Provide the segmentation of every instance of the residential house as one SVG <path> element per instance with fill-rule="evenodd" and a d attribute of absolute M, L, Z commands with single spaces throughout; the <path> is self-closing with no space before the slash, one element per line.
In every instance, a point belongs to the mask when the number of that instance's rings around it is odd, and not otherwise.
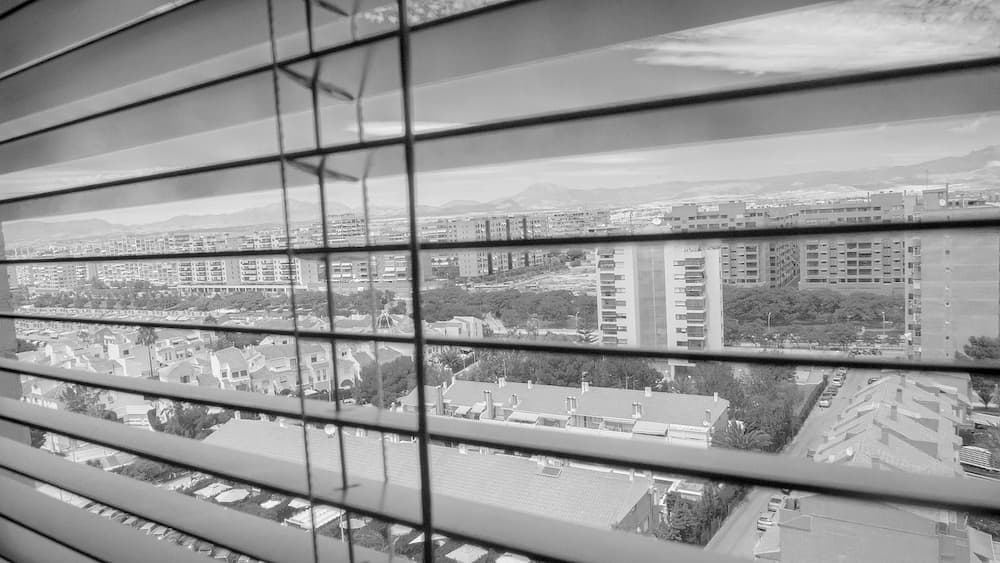
<path fill-rule="evenodd" d="M 856 563 L 972 563 L 979 559 L 970 559 L 969 528 L 952 512 L 940 510 L 926 510 L 916 511 L 890 503 L 854 500 L 823 495 L 807 495 L 794 499 L 776 512 L 774 525 L 765 532 L 755 548 L 755 561 L 824 562 L 850 561 Z"/>
<path fill-rule="evenodd" d="M 221 388 L 228 389 L 250 390 L 250 379 L 251 365 L 241 350 L 234 347 L 229 347 L 209 353 L 210 373 L 220 384 Z M 258 353 L 259 361 L 258 370 L 264 361 L 263 355 Z"/>
<path fill-rule="evenodd" d="M 618 437 L 662 442 L 686 446 L 709 447 L 713 434 L 724 430 L 728 423 L 728 401 L 719 397 L 656 392 L 649 388 L 638 390 L 598 387 L 583 382 L 580 388 L 508 382 L 501 377 L 497 383 L 471 381 L 454 379 L 440 386 L 427 388 L 428 412 L 435 415 L 477 419 L 499 423 L 557 427 L 574 432 L 597 433 Z M 415 412 L 417 403 L 415 390 L 400 400 L 403 412 Z"/>
<path fill-rule="evenodd" d="M 938 377 L 934 374 L 916 376 L 903 373 L 887 373 L 878 380 L 862 386 L 855 392 L 814 453 L 813 461 L 954 478 L 963 478 L 958 452 L 963 444 L 957 430 L 966 425 L 969 402 L 960 380 Z M 821 495 L 794 496 L 777 513 L 774 524 L 760 538 L 754 550 L 756 561 L 952 562 L 981 561 L 970 556 L 970 537 L 965 515 L 951 510 L 933 509 L 870 501 L 863 502 Z"/>
<path fill-rule="evenodd" d="M 475 454 L 470 450 L 430 445 L 430 461 L 434 491 L 438 494 L 548 517 L 597 528 L 613 528 L 645 533 L 658 525 L 658 512 L 653 502 L 649 480 L 639 476 L 577 468 L 524 457 Z M 302 428 L 266 422 L 233 419 L 224 424 L 204 441 L 209 444 L 297 463 L 303 463 Z M 383 477 L 382 443 L 376 438 L 345 431 L 343 436 L 350 460 L 351 474 L 358 477 L 381 481 Z M 387 440 L 384 444 L 389 481 L 397 485 L 415 488 L 420 486 L 416 443 Z M 338 471 L 341 454 L 337 440 L 320 430 L 309 428 L 308 435 L 312 467 Z"/>

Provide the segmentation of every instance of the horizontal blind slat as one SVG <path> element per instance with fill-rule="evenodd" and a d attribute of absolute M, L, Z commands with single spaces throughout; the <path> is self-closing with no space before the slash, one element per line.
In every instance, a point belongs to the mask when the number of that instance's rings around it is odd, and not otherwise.
<path fill-rule="evenodd" d="M 0 437 L 0 466 L 28 475 L 57 487 L 235 551 L 268 561 L 313 562 L 313 554 L 306 534 L 274 522 L 131 479 L 72 462 Z M 318 535 L 321 561 L 348 561 L 348 554 L 344 542 Z M 355 553 L 370 561 L 387 561 L 389 555 L 356 546 Z"/>
<path fill-rule="evenodd" d="M 92 563 L 96 560 L 58 543 L 3 517 L 0 517 L 0 563 L 50 563 L 54 562 L 65 563 Z"/>
<path fill-rule="evenodd" d="M 684 561 L 735 561 L 689 546 L 662 543 L 655 539 L 617 531 L 586 527 L 495 506 L 485 506 L 468 500 L 435 495 L 435 529 L 449 536 L 556 561 L 576 561 L 580 563 L 604 563 L 618 554 L 626 560 L 638 563 L 661 561 L 671 556 Z M 298 464 L 224 448 L 220 448 L 181 438 L 129 428 L 116 423 L 24 405 L 8 399 L 0 399 L 0 418 L 13 418 L 66 435 L 79 437 L 139 455 L 264 487 L 304 498 L 307 489 Z M 419 490 L 408 487 L 352 477 L 347 492 L 339 488 L 340 476 L 332 472 L 312 467 L 315 502 L 344 508 L 350 511 L 415 526 L 420 522 Z M 569 549 L 560 543 L 553 543 L 545 530 L 550 530 L 558 537 L 581 547 Z M 504 530 L 493 529 L 497 522 L 517 522 Z"/>
<path fill-rule="evenodd" d="M 419 173 L 488 164 L 620 150 L 670 146 L 769 135 L 796 133 L 830 128 L 1000 111 L 1000 101 L 994 92 L 1000 91 L 1000 57 L 986 57 L 974 60 L 924 65 L 772 84 L 684 96 L 670 96 L 647 101 L 560 112 L 415 134 Z M 94 193 L 62 202 L 56 197 L 251 165 L 275 163 L 280 159 L 274 154 L 59 189 L 48 193 L 10 198 L 4 208 L 9 221 L 54 213 L 56 209 L 76 213 L 163 201 L 162 186 L 152 185 Z M 289 152 L 286 158 L 297 159 L 382 147 L 401 143 L 399 136 L 369 141 Z M 0 157 L 13 148 L 0 144 Z M 378 173 L 391 174 L 391 166 L 385 166 Z M 238 186 L 222 187 L 226 190 L 238 190 Z"/>
<path fill-rule="evenodd" d="M 1000 513 L 1000 483 L 883 472 L 876 470 L 821 464 L 795 458 L 714 448 L 699 451 L 677 445 L 651 448 L 647 442 L 577 434 L 542 428 L 527 432 L 522 425 L 509 426 L 441 417 L 428 417 L 430 438 L 499 448 L 561 456 L 608 465 L 679 473 L 753 485 L 782 486 L 852 498 L 873 499 L 950 508 L 963 511 Z M 287 478 L 297 465 L 233 450 L 228 451 L 173 436 L 147 432 L 80 415 L 49 411 L 8 399 L 0 399 L 0 418 L 51 429 L 55 432 L 96 441 L 140 455 L 180 465 L 204 467 L 207 471 L 301 495 L 305 494 L 304 478 Z M 375 482 L 360 479 L 345 495 L 318 497 L 331 504 L 374 515 L 382 514 L 396 520 L 411 523 L 419 521 L 419 507 L 413 489 L 390 485 L 391 494 Z M 317 483 L 337 484 L 336 473 L 314 469 L 313 475 Z M 336 485 L 316 486 L 319 491 L 336 489 Z M 251 474 L 243 468 L 255 465 L 258 469 Z"/>
<path fill-rule="evenodd" d="M 0 477 L 0 515 L 17 522 L 26 527 L 102 561 L 134 561 L 192 563 L 204 563 L 204 557 L 191 551 L 165 542 L 161 542 L 136 530 L 121 525 L 48 497 L 26 485 Z"/>

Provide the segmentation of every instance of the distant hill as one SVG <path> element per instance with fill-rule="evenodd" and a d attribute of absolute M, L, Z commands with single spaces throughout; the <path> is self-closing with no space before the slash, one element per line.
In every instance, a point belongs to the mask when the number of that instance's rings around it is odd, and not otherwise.
<path fill-rule="evenodd" d="M 732 198 L 773 197 L 777 196 L 810 198 L 826 196 L 832 197 L 909 186 L 922 185 L 928 180 L 935 183 L 949 182 L 977 187 L 1000 187 L 1000 146 L 992 146 L 960 156 L 947 157 L 910 165 L 846 171 L 824 171 L 750 179 L 666 182 L 649 185 L 619 188 L 577 189 L 550 184 L 534 184 L 515 195 L 484 202 L 458 201 L 435 208 L 424 207 L 425 213 L 454 214 L 496 211 L 512 212 L 574 207 L 608 207 Z"/>
<path fill-rule="evenodd" d="M 671 181 L 648 185 L 619 188 L 580 189 L 551 184 L 535 184 L 514 195 L 483 202 L 463 199 L 451 201 L 439 206 L 418 205 L 417 212 L 423 216 L 455 216 L 484 213 L 524 212 L 563 208 L 618 207 L 685 202 L 763 198 L 814 199 L 843 196 L 908 186 L 921 186 L 928 180 L 937 184 L 946 182 L 965 187 L 1000 187 L 1000 145 L 988 147 L 959 156 L 950 156 L 911 165 L 847 171 L 822 171 L 760 178 L 705 181 Z M 283 223 L 282 205 L 276 204 L 227 213 L 198 215 L 188 214 L 145 225 L 120 225 L 97 219 L 62 221 L 21 221 L 4 224 L 5 239 L 10 242 L 55 241 L 91 236 L 124 233 L 145 233 L 213 229 L 244 229 Z M 319 209 L 315 203 L 291 200 L 290 215 L 293 223 L 319 221 Z M 394 207 L 372 207 L 371 212 L 374 217 L 405 216 L 405 206 Z M 361 211 L 333 201 L 328 201 L 329 214 L 356 213 Z"/>
<path fill-rule="evenodd" d="M 236 229 L 283 224 L 283 210 L 280 202 L 275 204 L 228 213 L 199 215 L 188 214 L 174 217 L 158 222 L 139 225 L 121 225 L 98 219 L 76 220 L 56 222 L 28 220 L 4 224 L 4 237 L 9 242 L 54 241 L 101 235 L 129 233 L 148 233 L 213 229 Z M 289 214 L 293 222 L 319 221 L 320 213 L 318 206 L 312 203 L 290 200 Z M 352 208 L 333 202 L 328 202 L 328 213 L 333 214 L 353 212 Z"/>

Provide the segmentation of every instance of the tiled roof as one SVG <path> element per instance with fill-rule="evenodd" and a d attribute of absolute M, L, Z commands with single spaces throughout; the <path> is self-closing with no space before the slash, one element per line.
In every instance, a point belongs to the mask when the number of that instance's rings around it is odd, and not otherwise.
<path fill-rule="evenodd" d="M 729 401 L 708 396 L 658 392 L 651 392 L 648 397 L 643 390 L 630 390 L 591 386 L 585 394 L 580 388 L 533 384 L 529 390 L 528 384 L 507 382 L 502 388 L 496 383 L 456 380 L 445 392 L 444 397 L 454 406 L 471 406 L 484 400 L 483 390 L 491 390 L 493 402 L 502 402 L 507 409 L 513 406 L 512 395 L 517 394 L 519 404 L 513 411 L 542 414 L 566 415 L 566 396 L 577 397 L 576 415 L 632 420 L 633 402 L 642 404 L 642 421 L 702 427 L 705 419 L 705 412 L 709 411 L 712 425 L 728 410 Z M 403 404 L 416 406 L 416 395 L 415 390 L 402 399 Z M 437 391 L 429 388 L 429 398 Z"/>
<path fill-rule="evenodd" d="M 238 349 L 234 347 L 227 347 L 214 352 L 215 355 L 221 364 L 228 365 L 231 371 L 240 371 L 248 369 L 248 363 L 242 352 Z"/>
<path fill-rule="evenodd" d="M 430 458 L 432 486 L 437 493 L 477 502 L 550 517 L 590 526 L 609 528 L 620 522 L 648 491 L 648 483 L 641 478 L 630 480 L 628 476 L 586 469 L 563 467 L 557 477 L 541 476 L 539 464 L 531 459 L 500 455 L 463 454 L 454 448 L 430 446 Z M 206 439 L 206 443 L 296 462 L 303 462 L 302 430 L 261 421 L 231 420 Z M 352 474 L 378 480 L 382 479 L 382 453 L 378 439 L 344 433 L 345 449 Z M 410 487 L 419 487 L 419 469 L 416 445 L 411 443 L 387 443 L 386 451 L 390 482 Z M 338 440 L 331 439 L 322 431 L 309 429 L 311 463 L 330 470 L 340 470 Z"/>
<path fill-rule="evenodd" d="M 816 449 L 815 461 L 838 463 L 954 477 L 962 473 L 957 453 L 961 443 L 956 430 L 959 417 L 954 410 L 958 400 L 952 395 L 944 394 L 918 384 L 916 380 L 892 376 L 861 388 L 852 398 L 848 406 L 827 434 L 825 442 Z"/>
<path fill-rule="evenodd" d="M 296 348 L 294 343 L 284 344 L 263 345 L 253 348 L 262 354 L 268 360 L 283 358 L 294 358 L 296 355 Z M 325 348 L 320 343 L 305 341 L 299 342 L 300 354 L 304 356 L 314 353 L 325 352 Z"/>
<path fill-rule="evenodd" d="M 777 512 L 780 546 L 780 561 L 806 561 L 820 563 L 831 563 L 847 561 L 862 563 L 940 563 L 943 543 L 949 539 L 938 536 L 935 521 L 889 504 L 869 501 L 857 501 L 822 495 L 812 495 L 799 498 L 799 510 L 782 509 Z M 963 561 L 958 556 L 950 561 Z"/>
<path fill-rule="evenodd" d="M 194 367 L 191 361 L 187 360 L 183 360 L 168 366 L 160 369 L 158 373 L 162 380 L 168 380 L 176 382 L 181 382 L 183 377 L 187 377 L 189 381 L 194 381 L 197 376 L 197 372 Z"/>

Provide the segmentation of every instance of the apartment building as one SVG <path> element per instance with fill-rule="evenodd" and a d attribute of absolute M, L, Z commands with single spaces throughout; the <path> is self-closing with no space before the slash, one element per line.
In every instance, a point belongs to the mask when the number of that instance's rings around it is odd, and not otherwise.
<path fill-rule="evenodd" d="M 444 240 L 465 241 L 495 241 L 524 240 L 544 236 L 546 226 L 543 217 L 531 215 L 510 215 L 506 216 L 492 216 L 454 220 L 449 221 L 443 233 L 439 231 L 438 236 L 443 236 Z M 521 249 L 513 250 L 497 248 L 478 250 L 463 250 L 456 253 L 459 276 L 463 278 L 476 278 L 545 264 L 545 252 L 533 249 Z"/>
<path fill-rule="evenodd" d="M 908 241 L 908 260 L 913 266 L 907 279 L 906 314 L 907 331 L 910 335 L 910 351 L 913 358 L 941 360 L 954 359 L 973 336 L 1000 337 L 1000 234 L 995 230 L 984 229 L 925 233 Z M 996 209 L 943 211 L 923 214 L 926 219 L 947 219 L 997 213 Z"/>
<path fill-rule="evenodd" d="M 56 292 L 76 289 L 84 285 L 92 277 L 95 270 L 93 265 L 83 264 L 48 264 L 19 265 L 15 267 L 14 286 L 23 287 L 42 292 Z"/>
<path fill-rule="evenodd" d="M 939 360 L 954 359 L 973 336 L 1000 337 L 1000 234 L 996 230 L 982 229 L 978 230 L 947 230 L 910 234 L 906 241 L 906 273 L 905 317 L 909 357 Z M 946 187 L 923 191 L 918 198 L 916 220 L 937 221 L 990 217 L 1000 214 L 1000 209 L 979 196 L 953 193 Z"/>
<path fill-rule="evenodd" d="M 854 235 L 847 237 L 812 237 L 799 241 L 801 276 L 798 289 L 828 289 L 842 291 L 869 291 L 902 296 L 905 286 L 905 237 L 895 234 L 885 235 Z M 863 198 L 795 205 L 799 225 L 857 224 L 913 221 L 918 211 L 916 194 L 895 192 L 870 194 Z"/>
<path fill-rule="evenodd" d="M 798 259 L 796 242 L 788 240 L 740 240 L 715 244 L 711 247 L 720 249 L 722 282 L 726 284 L 745 287 L 783 287 L 798 280 Z M 796 211 L 783 208 L 749 208 L 745 202 L 729 202 L 710 205 L 689 204 L 674 206 L 662 217 L 654 218 L 654 224 L 673 231 L 726 230 L 788 226 L 796 222 Z"/>
<path fill-rule="evenodd" d="M 721 350 L 723 341 L 721 250 L 688 248 L 678 244 L 658 245 L 634 245 L 598 249 L 598 309 L 602 344 L 606 345 L 691 350 Z M 681 361 L 670 360 L 670 366 L 686 365 Z"/>
<path fill-rule="evenodd" d="M 706 448 L 711 444 L 713 435 L 724 430 L 728 423 L 729 401 L 715 396 L 688 395 L 653 391 L 649 388 L 634 390 L 593 386 L 584 381 L 580 387 L 569 387 L 509 382 L 502 378 L 495 383 L 452 379 L 439 387 L 426 387 L 427 409 L 429 414 L 500 423 L 548 427 L 574 432 L 601 434 L 620 438 L 657 441 L 669 444 Z M 400 400 L 403 412 L 415 412 L 418 404 L 416 389 Z"/>
<path fill-rule="evenodd" d="M 854 236 L 842 238 L 812 238 L 801 241 L 800 261 L 802 265 L 802 275 L 798 289 L 829 289 L 843 291 L 867 291 L 901 296 L 904 288 L 905 272 L 905 239 L 898 236 L 879 236 L 865 237 Z"/>
<path fill-rule="evenodd" d="M 581 234 L 598 232 L 607 228 L 611 223 L 611 211 L 607 209 L 573 209 L 569 210 L 555 210 L 545 214 L 546 226 L 546 236 L 576 236 Z"/>

